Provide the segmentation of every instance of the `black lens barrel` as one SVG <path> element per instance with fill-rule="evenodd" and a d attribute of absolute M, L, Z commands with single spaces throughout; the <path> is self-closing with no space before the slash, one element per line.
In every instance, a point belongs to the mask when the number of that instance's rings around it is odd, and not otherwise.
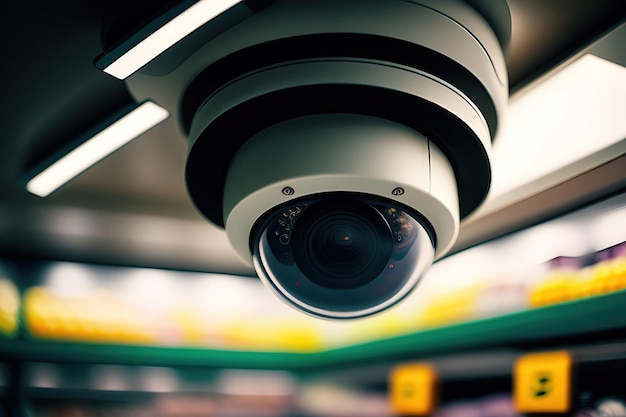
<path fill-rule="evenodd" d="M 393 235 L 386 221 L 375 208 L 357 199 L 345 198 L 315 204 L 306 209 L 294 225 L 292 239 L 295 262 L 303 273 L 312 281 L 323 287 L 341 289 L 356 288 L 368 283 L 378 276 L 385 267 L 393 249 Z"/>

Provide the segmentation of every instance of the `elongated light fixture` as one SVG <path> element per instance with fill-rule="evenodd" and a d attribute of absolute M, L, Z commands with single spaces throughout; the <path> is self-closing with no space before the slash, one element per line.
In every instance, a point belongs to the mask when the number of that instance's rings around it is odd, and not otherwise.
<path fill-rule="evenodd" d="M 618 156 L 626 150 L 626 119 L 623 114 L 626 107 L 626 68 L 613 62 L 591 54 L 585 54 L 549 78 L 516 97 L 510 104 L 506 120 L 493 146 L 493 180 L 491 193 L 493 197 L 517 191 L 533 182 L 539 187 L 546 188 L 593 168 Z"/>
<path fill-rule="evenodd" d="M 145 28 L 117 48 L 99 58 L 95 63 L 98 68 L 115 77 L 122 80 L 128 77 L 169 48 L 202 26 L 243 1 L 239 0 L 200 0 L 196 2 L 192 1 L 184 2 L 169 12 L 155 20 L 149 27 Z"/>
<path fill-rule="evenodd" d="M 467 224 L 587 172 L 624 154 L 626 150 L 626 119 L 623 112 L 626 107 L 626 67 L 591 53 L 586 53 L 562 67 L 513 96 L 504 121 L 494 143 L 491 160 L 492 164 L 492 181 L 490 193 L 482 206 L 464 223 Z"/>
<path fill-rule="evenodd" d="M 152 102 L 147 101 L 135 106 L 131 111 L 122 112 L 114 118 L 112 123 L 106 122 L 100 127 L 95 129 L 96 133 L 79 138 L 76 146 L 62 156 L 44 164 L 42 169 L 37 171 L 26 183 L 26 189 L 30 192 L 41 197 L 45 197 L 96 163 L 164 120 L 169 116 L 168 111 Z"/>

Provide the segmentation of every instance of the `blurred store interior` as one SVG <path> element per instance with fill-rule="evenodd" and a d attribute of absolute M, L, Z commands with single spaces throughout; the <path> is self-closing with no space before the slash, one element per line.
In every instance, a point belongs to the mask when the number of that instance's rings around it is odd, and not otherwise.
<path fill-rule="evenodd" d="M 0 78 L 3 88 L 0 148 L 0 416 L 277 416 L 380 417 L 401 415 L 509 417 L 531 415 L 626 417 L 626 3 L 620 1 L 510 0 L 512 35 L 508 59 L 511 96 L 506 119 L 493 145 L 491 191 L 482 207 L 462 223 L 460 237 L 451 254 L 434 264 L 411 295 L 392 309 L 371 317 L 345 321 L 322 320 L 303 315 L 280 301 L 234 256 L 224 234 L 204 221 L 189 202 L 182 177 L 186 144 L 168 141 L 167 129 L 147 133 L 44 200 L 27 194 L 15 181 L 20 164 L 33 149 L 49 148 L 68 125 L 85 125 L 127 100 L 123 86 L 92 68 L 92 60 L 99 52 L 99 26 L 127 17 L 129 24 L 137 21 L 143 10 L 155 10 L 177 2 L 111 2 L 11 3 L 2 17 L 4 63 Z M 395 395 L 415 381 L 418 408 L 401 414 Z M 540 397 L 556 398 L 556 408 L 532 409 Z M 565 365 L 540 355 L 557 352 Z M 104 98 L 94 105 L 89 97 L 97 93 Z M 65 76 L 62 68 L 84 66 Z M 547 375 L 531 371 L 545 364 Z"/>

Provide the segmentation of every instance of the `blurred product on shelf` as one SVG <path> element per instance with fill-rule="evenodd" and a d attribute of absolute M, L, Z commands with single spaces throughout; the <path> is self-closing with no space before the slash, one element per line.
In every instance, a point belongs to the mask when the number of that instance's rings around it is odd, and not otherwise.
<path fill-rule="evenodd" d="M 626 406 L 623 399 L 615 398 L 603 398 L 599 400 L 594 408 L 587 408 L 579 411 L 573 414 L 573 417 L 621 417 L 626 416 Z"/>
<path fill-rule="evenodd" d="M 530 306 L 538 307 L 616 291 L 626 289 L 626 242 L 588 256 L 584 256 L 576 259 L 568 258 L 562 259 L 558 258 L 552 261 L 552 271 L 537 285 L 532 288 L 530 296 Z M 591 262 L 598 261 L 591 264 L 584 264 L 591 258 Z"/>
<path fill-rule="evenodd" d="M 182 416 L 223 417 L 244 415 L 248 417 L 313 416 L 338 417 L 369 416 L 386 417 L 391 415 L 377 395 L 369 396 L 362 394 L 358 399 L 355 393 L 349 397 L 338 392 L 333 392 L 333 388 L 327 388 L 323 398 L 332 402 L 307 402 L 299 401 L 297 405 L 293 405 L 293 399 L 280 397 L 196 395 L 190 394 L 164 394 L 141 400 L 122 402 L 116 402 L 58 401 L 54 403 L 43 401 L 36 401 L 31 408 L 32 417 L 73 416 L 125 417 L 136 416 L 150 416 L 175 417 Z M 513 410 L 510 394 L 493 394 L 483 398 L 468 400 L 457 400 L 444 405 L 432 413 L 429 417 L 524 417 Z M 578 410 L 568 415 L 572 417 L 622 417 L 626 415 L 626 409 L 622 400 L 617 398 L 608 398 L 600 401 L 595 407 Z"/>
<path fill-rule="evenodd" d="M 475 316 L 475 309 L 483 285 L 479 285 L 458 289 L 439 297 L 433 299 L 426 303 L 423 311 L 422 324 L 425 327 L 436 327 L 465 321 Z"/>
<path fill-rule="evenodd" d="M 33 287 L 26 291 L 24 298 L 24 316 L 29 332 L 35 338 L 67 340 L 90 342 L 111 342 L 148 344 L 155 343 L 157 339 L 154 330 L 155 320 L 139 310 L 124 304 L 112 294 L 106 291 L 101 291 L 81 297 L 72 298 L 59 296 L 45 287 Z"/>
<path fill-rule="evenodd" d="M 510 394 L 503 394 L 493 394 L 477 400 L 462 400 L 454 401 L 444 405 L 434 412 L 430 417 L 522 417 L 522 415 L 516 412 L 513 406 L 513 402 Z"/>
<path fill-rule="evenodd" d="M 456 400 L 443 405 L 430 415 L 430 417 L 521 417 L 525 415 L 515 411 L 511 395 L 506 393 L 488 395 L 483 398 L 468 400 Z M 573 417 L 622 417 L 626 416 L 626 407 L 623 399 L 614 397 L 600 399 L 594 407 L 589 407 L 567 414 Z"/>
<path fill-rule="evenodd" d="M 590 254 L 576 258 L 559 257 L 545 263 L 548 273 L 523 282 L 500 279 L 483 280 L 477 284 L 456 289 L 431 298 L 423 307 L 415 328 L 438 327 L 520 311 L 530 308 L 541 307 L 622 290 L 626 290 L 626 242 L 596 253 Z"/>
<path fill-rule="evenodd" d="M 234 417 L 238 416 L 257 417 L 287 417 L 292 415 L 289 401 L 282 398 L 264 398 L 251 396 L 247 397 L 213 396 L 198 394 L 168 394 L 142 400 L 128 401 L 100 401 L 96 402 L 71 400 L 51 402 L 37 401 L 31 406 L 31 416 L 36 417 L 135 417 L 140 416 L 179 417 Z"/>
<path fill-rule="evenodd" d="M 0 278 L 0 337 L 12 338 L 17 336 L 19 324 L 20 294 L 12 281 L 4 278 Z"/>
<path fill-rule="evenodd" d="M 311 352 L 396 336 L 413 332 L 497 316 L 626 289 L 626 242 L 598 252 L 577 257 L 557 257 L 542 265 L 544 272 L 526 280 L 512 280 L 507 278 L 475 279 L 469 284 L 415 300 L 377 316 L 346 322 L 322 321 L 298 314 L 267 296 L 258 282 L 248 278 L 188 273 L 179 277 L 176 272 L 143 270 L 130 273 L 123 268 L 110 268 L 61 263 L 51 269 L 54 273 L 24 291 L 21 308 L 27 332 L 32 338 L 103 343 L 176 346 L 193 346 L 240 350 Z M 20 299 L 16 286 L 8 279 L 0 279 L 0 335 L 11 338 L 18 334 Z M 114 278 L 101 279 L 103 268 Z M 76 280 L 78 270 L 84 280 Z M 239 298 L 227 299 L 237 293 Z"/>
<path fill-rule="evenodd" d="M 303 384 L 297 394 L 295 402 L 298 416 L 339 417 L 390 417 L 394 416 L 386 396 L 380 392 L 370 391 L 360 391 L 349 387 L 336 384 L 331 381 L 320 381 L 316 383 Z"/>
<path fill-rule="evenodd" d="M 604 398 L 599 400 L 596 408 L 596 414 L 600 417 L 615 417 L 626 416 L 626 407 L 625 403 L 622 399 L 616 398 Z"/>
<path fill-rule="evenodd" d="M 127 344 L 181 346 L 197 346 L 218 348 L 299 351 L 314 351 L 321 348 L 320 331 L 312 326 L 313 322 L 303 322 L 277 317 L 252 320 L 250 316 L 243 315 L 219 318 L 208 316 L 193 306 L 177 306 L 168 308 L 166 302 L 163 309 L 145 309 L 127 302 L 109 290 L 98 288 L 79 296 L 63 296 L 46 287 L 35 286 L 27 290 L 24 295 L 24 317 L 30 336 L 38 339 Z"/>

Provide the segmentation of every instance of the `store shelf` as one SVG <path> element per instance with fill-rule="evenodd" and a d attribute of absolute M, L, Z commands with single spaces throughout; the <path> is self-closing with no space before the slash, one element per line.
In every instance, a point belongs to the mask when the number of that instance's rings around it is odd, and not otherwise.
<path fill-rule="evenodd" d="M 312 353 L 232 351 L 200 348 L 110 345 L 30 340 L 0 340 L 0 360 L 12 360 L 46 362 L 91 363 L 157 366 L 268 369 L 288 369 L 313 370 L 328 367 L 342 367 L 357 363 L 368 363 L 392 361 L 408 358 L 416 358 L 495 347 L 513 346 L 518 343 L 527 344 L 547 339 L 564 338 L 593 333 L 624 330 L 626 336 L 626 315 L 623 310 L 626 300 L 626 290 L 530 310 L 408 334 L 386 339 Z"/>
<path fill-rule="evenodd" d="M 25 361 L 110 364 L 129 365 L 183 367 L 209 367 L 259 369 L 282 368 L 288 369 L 305 366 L 311 356 L 303 353 L 259 352 L 220 350 L 204 348 L 182 347 L 114 345 L 61 342 L 20 340 L 9 342 L 0 341 L 0 362 L 2 357 Z"/>
<path fill-rule="evenodd" d="M 563 339 L 588 333 L 623 330 L 626 337 L 626 315 L 623 310 L 626 300 L 626 290 L 513 313 L 486 319 L 452 325 L 400 336 L 318 353 L 315 361 L 317 365 L 345 364 L 368 360 L 389 359 L 393 361 L 406 357 L 418 358 L 495 347 L 502 348 L 522 343 L 529 345 L 544 339 Z"/>

